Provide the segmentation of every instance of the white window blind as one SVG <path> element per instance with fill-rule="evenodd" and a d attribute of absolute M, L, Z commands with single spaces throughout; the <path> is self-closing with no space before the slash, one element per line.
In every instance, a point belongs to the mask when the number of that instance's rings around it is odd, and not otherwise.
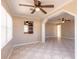
<path fill-rule="evenodd" d="M 28 25 L 24 25 L 24 32 L 28 32 Z"/>

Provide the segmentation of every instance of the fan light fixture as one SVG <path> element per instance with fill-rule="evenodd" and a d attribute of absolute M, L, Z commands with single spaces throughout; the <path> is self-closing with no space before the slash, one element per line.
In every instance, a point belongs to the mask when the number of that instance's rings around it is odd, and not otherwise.
<path fill-rule="evenodd" d="M 40 11 L 40 10 L 37 6 L 36 11 Z"/>
<path fill-rule="evenodd" d="M 51 6 L 51 4 L 49 5 L 45 4 L 47 5 L 42 5 L 41 2 L 41 0 L 32 0 L 34 1 L 34 5 L 21 4 L 18 5 L 21 6 L 33 7 L 33 9 L 31 13 L 32 14 L 36 12 L 34 11 L 41 11 L 45 14 L 47 14 L 47 12 L 42 8 L 54 8 L 54 7 L 53 3 Z"/>
<path fill-rule="evenodd" d="M 65 23 L 65 21 L 62 21 L 62 23 Z"/>
<path fill-rule="evenodd" d="M 63 17 L 62 19 L 62 23 L 65 23 L 65 21 Z"/>

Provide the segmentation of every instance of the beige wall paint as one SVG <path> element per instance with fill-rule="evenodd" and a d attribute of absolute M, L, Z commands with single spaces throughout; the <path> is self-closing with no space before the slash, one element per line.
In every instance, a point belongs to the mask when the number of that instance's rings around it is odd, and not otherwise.
<path fill-rule="evenodd" d="M 50 23 L 46 23 L 45 28 L 46 29 L 45 32 L 46 38 L 51 37 L 56 37 L 57 35 L 57 33 L 56 28 L 57 30 L 56 24 Z"/>
<path fill-rule="evenodd" d="M 77 1 L 75 0 L 71 0 L 73 1 L 63 7 L 62 9 L 64 9 L 75 14 L 76 14 L 77 10 Z"/>
<path fill-rule="evenodd" d="M 63 38 L 74 39 L 75 37 L 75 27 L 74 20 L 70 22 L 68 22 L 68 21 L 62 24 L 61 25 L 61 37 Z M 48 21 L 45 26 L 45 35 L 46 39 L 48 37 L 57 37 L 57 25 L 52 23 L 47 23 L 50 21 Z"/>
<path fill-rule="evenodd" d="M 8 13 L 12 16 L 12 15 L 9 9 L 7 1 L 3 0 L 1 0 L 1 3 Z"/>
<path fill-rule="evenodd" d="M 75 37 L 75 29 L 74 25 L 75 27 L 74 21 L 70 21 L 72 22 L 67 22 L 63 24 L 62 23 L 61 29 L 62 31 L 61 32 L 62 38 L 74 39 Z"/>
<path fill-rule="evenodd" d="M 27 19 L 24 17 L 13 17 L 13 29 L 14 27 L 13 32 L 13 41 L 14 45 L 16 45 L 22 43 L 28 43 L 37 41 L 41 41 L 41 34 L 40 36 L 41 30 L 41 26 L 40 28 L 41 23 L 39 19 L 29 19 L 34 22 L 34 28 L 33 26 L 34 32 L 33 34 L 24 34 L 24 21 Z"/>
<path fill-rule="evenodd" d="M 72 0 L 71 2 L 65 5 L 54 12 L 55 13 L 58 11 L 62 10 L 62 9 L 70 12 L 76 15 L 77 13 L 77 0 Z"/>

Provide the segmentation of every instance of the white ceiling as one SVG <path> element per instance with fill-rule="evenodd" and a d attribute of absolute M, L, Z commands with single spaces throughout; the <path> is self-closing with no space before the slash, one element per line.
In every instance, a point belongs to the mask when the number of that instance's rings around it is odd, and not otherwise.
<path fill-rule="evenodd" d="M 64 19 L 74 21 L 74 16 L 71 15 L 65 12 L 62 12 L 62 13 L 56 16 L 49 19 L 47 23 L 51 23 L 55 24 L 63 22 L 62 21 L 61 19 L 64 18 Z M 59 19 L 60 19 L 60 20 L 59 21 Z"/>
<path fill-rule="evenodd" d="M 22 3 L 23 4 L 33 5 L 34 1 L 33 3 L 33 0 L 4 0 L 6 1 L 10 11 L 11 11 L 11 14 L 15 16 L 30 16 L 43 17 L 50 13 L 55 9 L 59 7 L 65 3 L 71 0 L 39 0 L 43 3 L 42 4 L 46 5 L 44 4 L 54 4 L 56 6 L 53 8 L 42 8 L 47 11 L 47 14 L 43 14 L 41 11 L 37 12 L 36 12 L 33 14 L 29 13 L 31 12 L 30 8 L 31 9 L 30 7 L 20 6 L 18 5 Z"/>

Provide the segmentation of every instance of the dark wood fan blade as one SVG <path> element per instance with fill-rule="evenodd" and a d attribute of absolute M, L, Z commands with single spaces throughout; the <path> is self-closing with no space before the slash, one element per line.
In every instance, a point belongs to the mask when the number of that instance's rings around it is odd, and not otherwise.
<path fill-rule="evenodd" d="M 38 5 L 38 0 L 34 0 L 34 4 L 37 5 Z"/>
<path fill-rule="evenodd" d="M 69 20 L 64 20 L 67 21 L 71 21 Z"/>
<path fill-rule="evenodd" d="M 45 14 L 47 14 L 47 12 L 41 8 L 39 9 Z"/>
<path fill-rule="evenodd" d="M 19 4 L 19 6 L 23 6 L 34 7 L 33 5 L 29 5 L 23 4 Z"/>
<path fill-rule="evenodd" d="M 54 8 L 54 5 L 42 5 L 39 7 L 48 8 Z"/>
<path fill-rule="evenodd" d="M 32 15 L 35 11 L 35 8 L 31 13 Z"/>

